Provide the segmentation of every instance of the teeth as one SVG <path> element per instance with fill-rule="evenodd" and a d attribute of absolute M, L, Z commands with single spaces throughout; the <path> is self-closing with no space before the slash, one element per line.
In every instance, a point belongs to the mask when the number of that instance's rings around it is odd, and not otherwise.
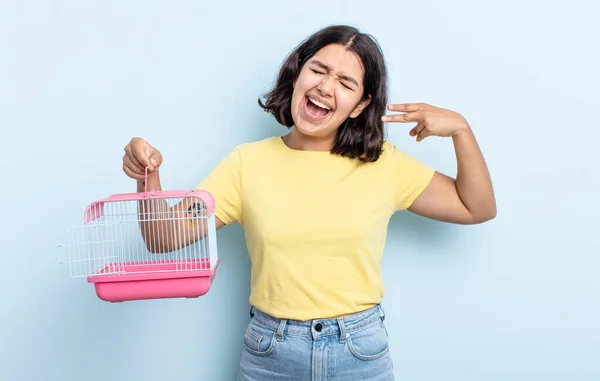
<path fill-rule="evenodd" d="M 316 105 L 322 108 L 327 110 L 331 110 L 331 108 L 324 104 L 323 104 L 312 98 L 309 98 L 310 101 Z"/>

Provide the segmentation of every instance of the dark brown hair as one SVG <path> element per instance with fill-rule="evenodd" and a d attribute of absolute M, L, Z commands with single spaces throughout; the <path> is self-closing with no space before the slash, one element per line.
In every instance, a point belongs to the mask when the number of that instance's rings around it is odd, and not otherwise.
<path fill-rule="evenodd" d="M 294 123 L 291 112 L 291 102 L 293 91 L 293 83 L 297 78 L 304 64 L 322 48 L 331 44 L 340 44 L 358 55 L 362 62 L 364 70 L 364 90 L 361 101 L 371 96 L 371 102 L 357 118 L 348 118 L 338 129 L 336 138 L 331 153 L 352 158 L 357 158 L 364 162 L 372 162 L 377 160 L 381 154 L 384 138 L 384 130 L 381 118 L 385 112 L 387 104 L 387 72 L 382 52 L 376 40 L 370 35 L 363 33 L 353 27 L 342 25 L 334 25 L 322 29 L 307 38 L 290 53 L 284 62 L 279 72 L 277 80 L 272 90 L 263 96 L 267 102 L 258 101 L 259 105 L 274 116 L 279 123 L 287 127 L 292 127 Z"/>

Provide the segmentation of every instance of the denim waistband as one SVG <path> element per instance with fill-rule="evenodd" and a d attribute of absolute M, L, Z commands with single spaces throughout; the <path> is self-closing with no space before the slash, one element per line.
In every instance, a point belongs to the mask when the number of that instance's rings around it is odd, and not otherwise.
<path fill-rule="evenodd" d="M 380 324 L 385 318 L 385 313 L 381 305 L 377 304 L 369 309 L 337 318 L 329 318 L 304 321 L 276 318 L 261 311 L 255 307 L 251 307 L 250 314 L 255 323 L 259 324 L 276 332 L 277 339 L 280 340 L 284 334 L 296 336 L 307 336 L 315 338 L 322 336 L 335 335 L 339 335 L 342 340 L 346 338 L 348 333 L 367 328 L 375 324 Z"/>

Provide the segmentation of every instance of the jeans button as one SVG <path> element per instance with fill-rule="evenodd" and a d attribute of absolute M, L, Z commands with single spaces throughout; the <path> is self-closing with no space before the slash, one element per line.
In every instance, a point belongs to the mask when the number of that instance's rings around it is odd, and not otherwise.
<path fill-rule="evenodd" d="M 314 329 L 318 332 L 322 332 L 321 331 L 323 327 L 321 323 L 317 323 L 314 328 L 316 328 Z"/>

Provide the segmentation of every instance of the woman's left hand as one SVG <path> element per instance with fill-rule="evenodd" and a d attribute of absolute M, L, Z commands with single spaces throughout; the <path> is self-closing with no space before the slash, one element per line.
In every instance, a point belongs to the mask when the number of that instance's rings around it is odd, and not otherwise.
<path fill-rule="evenodd" d="M 428 136 L 453 137 L 462 132 L 470 130 L 470 126 L 463 116 L 451 110 L 445 109 L 422 103 L 412 103 L 408 104 L 392 104 L 387 107 L 389 111 L 403 112 L 403 114 L 386 115 L 382 117 L 382 122 L 394 122 L 407 123 L 414 122 L 418 124 L 409 132 L 409 136 L 415 136 L 418 143 Z"/>

